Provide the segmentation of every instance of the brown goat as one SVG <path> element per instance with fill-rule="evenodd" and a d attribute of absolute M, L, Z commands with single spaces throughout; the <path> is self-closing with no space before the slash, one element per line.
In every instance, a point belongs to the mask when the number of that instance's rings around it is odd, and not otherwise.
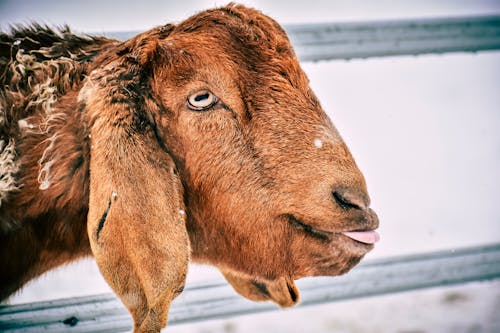
<path fill-rule="evenodd" d="M 104 277 L 132 314 L 136 332 L 154 332 L 165 326 L 170 302 L 183 288 L 189 259 L 217 266 L 239 293 L 253 300 L 270 300 L 287 307 L 299 301 L 294 280 L 307 276 L 344 274 L 361 260 L 377 240 L 378 219 L 370 207 L 365 182 L 350 153 L 308 85 L 285 32 L 275 21 L 255 10 L 232 4 L 225 7 L 202 12 L 179 24 L 155 28 L 122 43 L 102 37 L 75 36 L 67 29 L 56 31 L 35 25 L 0 35 L 0 268 L 0 299 L 5 299 L 28 281 L 55 267 L 85 256 L 94 255 Z"/>

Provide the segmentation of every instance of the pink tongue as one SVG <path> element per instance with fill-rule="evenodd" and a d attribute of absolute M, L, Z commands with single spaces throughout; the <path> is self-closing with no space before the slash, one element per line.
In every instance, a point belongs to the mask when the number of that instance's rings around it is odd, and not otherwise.
<path fill-rule="evenodd" d="M 344 232 L 343 234 L 348 237 L 360 242 L 368 244 L 373 244 L 379 241 L 380 239 L 380 235 L 375 231 L 366 231 L 364 232 Z"/>

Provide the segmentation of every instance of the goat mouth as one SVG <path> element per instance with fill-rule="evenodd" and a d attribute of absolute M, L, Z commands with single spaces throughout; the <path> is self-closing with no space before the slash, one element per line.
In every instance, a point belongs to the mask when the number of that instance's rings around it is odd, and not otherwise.
<path fill-rule="evenodd" d="M 315 228 L 310 225 L 307 224 L 298 219 L 293 215 L 287 213 L 286 217 L 290 225 L 294 227 L 296 229 L 300 230 L 313 237 L 316 238 L 326 241 L 330 240 L 331 236 L 335 234 L 332 232 Z"/>
<path fill-rule="evenodd" d="M 301 230 L 311 236 L 325 241 L 330 240 L 332 236 L 337 235 L 342 235 L 346 238 L 359 244 L 371 246 L 376 243 L 380 240 L 380 235 L 374 230 L 364 230 L 342 231 L 338 232 L 328 231 L 322 229 L 318 229 L 311 226 L 296 218 L 294 215 L 288 214 L 286 216 L 290 224 L 296 229 Z"/>
<path fill-rule="evenodd" d="M 375 244 L 376 243 L 380 240 L 380 235 L 374 230 L 369 230 L 367 231 L 361 231 L 343 232 L 342 234 L 347 237 L 351 239 L 360 243 L 371 245 Z"/>

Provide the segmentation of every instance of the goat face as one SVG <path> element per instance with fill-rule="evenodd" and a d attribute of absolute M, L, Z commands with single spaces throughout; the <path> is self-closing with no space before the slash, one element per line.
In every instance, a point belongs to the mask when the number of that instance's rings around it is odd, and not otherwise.
<path fill-rule="evenodd" d="M 193 260 L 217 265 L 242 294 L 252 296 L 243 290 L 251 281 L 250 288 L 259 291 L 254 281 L 287 281 L 285 290 L 294 291 L 293 280 L 305 276 L 342 274 L 354 266 L 372 247 L 378 234 L 368 232 L 357 234 L 346 236 L 343 232 L 375 230 L 379 221 L 370 207 L 365 182 L 348 149 L 315 97 L 283 31 L 276 22 L 258 12 L 238 6 L 202 13 L 180 24 L 161 44 L 158 55 L 163 61 L 154 71 L 152 86 L 160 105 L 155 116 L 158 134 L 176 163 L 184 186 L 188 228 Z"/>
<path fill-rule="evenodd" d="M 164 326 L 170 300 L 182 289 L 189 255 L 188 237 L 192 259 L 218 267 L 239 293 L 253 300 L 270 299 L 283 306 L 294 305 L 299 297 L 293 281 L 304 276 L 335 275 L 348 271 L 371 249 L 377 235 L 378 218 L 369 206 L 365 182 L 346 146 L 314 96 L 284 32 L 276 22 L 255 10 L 230 5 L 223 8 L 203 12 L 175 26 L 169 25 L 146 32 L 100 55 L 78 98 L 86 107 L 91 136 L 88 229 L 92 251 L 104 276 L 132 313 L 138 331 Z"/>

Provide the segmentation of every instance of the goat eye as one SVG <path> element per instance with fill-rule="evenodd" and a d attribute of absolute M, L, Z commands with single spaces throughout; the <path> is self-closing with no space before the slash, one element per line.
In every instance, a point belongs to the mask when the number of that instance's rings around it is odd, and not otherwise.
<path fill-rule="evenodd" d="M 211 107 L 216 104 L 218 100 L 216 96 L 214 94 L 207 90 L 203 90 L 203 91 L 198 92 L 188 97 L 188 106 L 190 109 L 198 111 L 205 110 Z"/>

